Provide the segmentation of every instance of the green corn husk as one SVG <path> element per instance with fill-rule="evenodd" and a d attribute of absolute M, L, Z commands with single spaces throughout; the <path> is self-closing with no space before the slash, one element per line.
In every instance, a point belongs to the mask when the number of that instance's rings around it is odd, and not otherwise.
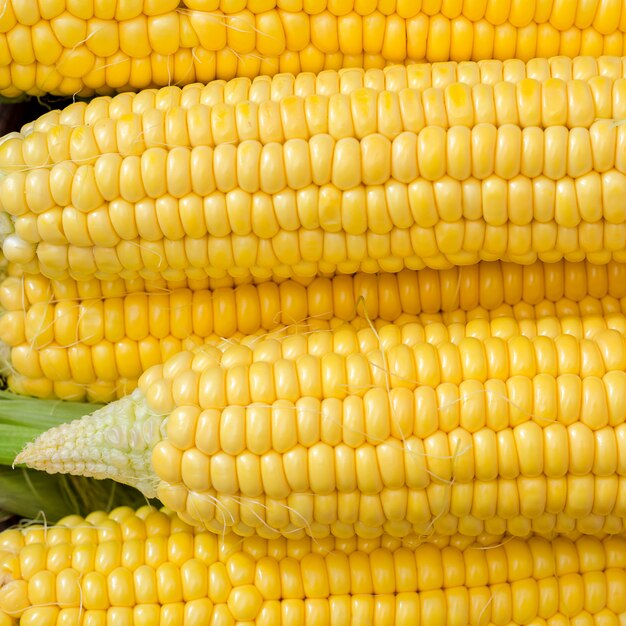
<path fill-rule="evenodd" d="M 11 465 L 15 457 L 26 443 L 30 442 L 47 429 L 79 418 L 94 411 L 103 405 L 75 402 L 69 402 L 58 400 L 43 400 L 17 395 L 7 391 L 0 391 L 0 465 Z"/>
<path fill-rule="evenodd" d="M 4 513 L 28 519 L 37 519 L 55 522 L 69 514 L 87 515 L 95 510 L 109 511 L 118 506 L 126 505 L 136 508 L 147 503 L 146 498 L 138 491 L 110 480 L 100 480 L 64 475 L 51 475 L 31 469 L 0 466 L 0 508 Z"/>
<path fill-rule="evenodd" d="M 135 508 L 146 503 L 146 498 L 137 490 L 110 480 L 102 480 L 66 475 L 51 475 L 24 467 L 12 468 L 13 459 L 24 446 L 49 428 L 81 417 L 93 411 L 101 405 L 53 400 L 43 400 L 15 395 L 6 391 L 0 391 L 0 521 L 12 516 L 55 522 L 69 514 L 86 515 L 95 510 L 110 510 L 118 506 L 127 505 Z"/>

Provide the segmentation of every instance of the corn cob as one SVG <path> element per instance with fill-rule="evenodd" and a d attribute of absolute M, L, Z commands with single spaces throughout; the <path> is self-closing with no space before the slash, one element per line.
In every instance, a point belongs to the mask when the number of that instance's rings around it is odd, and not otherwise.
<path fill-rule="evenodd" d="M 624 261 L 626 179 L 623 158 L 626 126 L 615 124 L 612 118 L 625 118 L 626 82 L 622 77 L 622 59 L 614 59 L 620 77 L 582 80 L 535 79 L 474 85 L 453 83 L 444 88 L 385 90 L 374 87 L 333 95 L 286 96 L 278 101 L 232 104 L 159 108 L 181 91 L 146 92 L 124 101 L 142 101 L 144 111 L 112 118 L 108 99 L 93 102 L 91 122 L 71 129 L 48 120 L 32 126 L 27 135 L 8 137 L 0 148 L 0 168 L 7 173 L 0 185 L 0 205 L 11 218 L 2 248 L 7 259 L 54 278 L 165 278 L 169 280 L 227 276 L 312 276 L 318 273 L 440 268 L 498 259 L 527 264 L 537 260 Z M 400 70 L 402 81 L 414 70 Z"/>
<path fill-rule="evenodd" d="M 235 343 L 223 352 L 213 346 L 181 353 L 144 373 L 134 394 L 77 421 L 47 431 L 15 458 L 17 462 L 48 471 L 93 475 L 126 482 L 159 499 L 187 521 L 218 532 L 227 526 L 243 536 L 255 531 L 267 537 L 304 530 L 313 536 L 429 535 L 527 534 L 577 531 L 590 534 L 622 532 L 626 515 L 626 337 L 616 330 L 600 330 L 590 339 L 577 340 L 574 336 L 489 338 L 482 342 L 468 336 L 455 345 L 447 341 L 431 344 L 402 327 L 391 324 L 356 336 L 345 328 L 265 342 L 261 350 Z"/>
<path fill-rule="evenodd" d="M 0 625 L 6 626 L 35 626 L 129 624 L 139 626 L 249 624 L 278 626 L 370 624 L 374 626 L 436 626 L 522 624 L 549 626 L 572 624 L 620 625 L 626 615 L 626 542 L 621 538 L 580 538 L 574 541 L 560 537 L 552 543 L 537 537 L 524 541 L 517 539 L 489 548 L 405 544 L 388 536 L 377 539 L 269 540 L 196 532 L 166 512 L 145 507 L 135 512 L 120 507 L 108 515 L 95 512 L 84 519 L 72 515 L 53 528 L 34 527 L 0 533 Z"/>
<path fill-rule="evenodd" d="M 382 68 L 389 63 L 499 59 L 589 55 L 623 55 L 625 50 L 626 10 L 622 0 L 597 2 L 540 0 L 536 3 L 468 0 L 455 2 L 402 0 L 386 2 L 369 0 L 317 2 L 187 1 L 183 4 L 172 1 L 128 5 L 84 6 L 77 3 L 51 5 L 40 1 L 25 4 L 15 0 L 8 0 L 0 18 L 0 94 L 11 97 L 24 93 L 32 94 L 89 95 L 167 85 L 264 74 L 311 72 L 348 67 Z"/>
<path fill-rule="evenodd" d="M 527 266 L 488 262 L 444 271 L 402 271 L 397 274 L 342 276 L 309 280 L 209 289 L 209 281 L 188 281 L 184 284 L 141 281 L 52 281 L 40 275 L 10 276 L 0 284 L 0 305 L 6 312 L 0 319 L 0 341 L 5 347 L 10 389 L 28 395 L 108 402 L 133 390 L 140 375 L 151 365 L 161 363 L 176 353 L 203 343 L 254 335 L 270 331 L 282 334 L 334 327 L 348 321 L 357 330 L 389 322 L 422 324 L 426 329 L 415 328 L 430 342 L 449 341 L 456 343 L 465 335 L 478 338 L 569 334 L 588 339 L 599 330 L 610 327 L 626 334 L 626 265 L 612 262 L 605 266 L 562 262 L 552 265 L 537 263 Z"/>

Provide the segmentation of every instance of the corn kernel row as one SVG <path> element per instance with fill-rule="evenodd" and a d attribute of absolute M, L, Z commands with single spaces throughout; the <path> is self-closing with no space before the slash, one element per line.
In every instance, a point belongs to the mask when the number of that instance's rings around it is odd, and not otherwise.
<path fill-rule="evenodd" d="M 160 2 L 115 4 L 87 7 L 74 3 L 9 0 L 0 17 L 0 94 L 9 97 L 27 94 L 89 95 L 142 88 L 263 74 L 313 72 L 344 67 L 383 68 L 386 64 L 425 61 L 500 59 L 588 55 L 594 57 L 625 54 L 626 13 L 620 0 L 596 4 L 574 2 L 552 8 L 552 1 L 525 6 L 496 5 L 469 1 L 454 3 L 454 8 L 440 5 L 420 7 L 420 3 L 346 2 L 327 7 L 320 3 L 263 4 L 240 2 L 226 8 L 197 0 L 191 0 L 180 7 L 170 0 Z"/>
<path fill-rule="evenodd" d="M 172 176 L 165 176 L 152 162 L 155 148 L 145 152 L 146 168 L 139 157 L 118 158 L 119 172 L 105 168 L 114 187 L 101 193 L 96 183 L 98 166 L 83 165 L 59 184 L 53 169 L 47 186 L 36 187 L 38 196 L 49 208 L 38 215 L 29 211 L 24 174 L 14 173 L 5 177 L 0 194 L 4 210 L 16 216 L 16 232 L 4 238 L 3 253 L 9 261 L 23 264 L 25 271 L 43 273 L 54 278 L 162 277 L 171 280 L 212 276 L 310 276 L 320 273 L 436 268 L 500 259 L 523 263 L 560 260 L 624 261 L 623 199 L 626 195 L 626 178 L 615 135 L 626 135 L 608 123 L 598 123 L 597 133 L 589 133 L 578 149 L 574 131 L 559 133 L 557 128 L 525 134 L 516 127 L 479 126 L 463 133 L 460 141 L 450 139 L 457 132 L 428 127 L 417 136 L 408 134 L 397 137 L 404 158 L 397 157 L 398 178 L 392 178 L 395 149 L 383 135 L 371 135 L 361 142 L 351 137 L 335 142 L 326 135 L 289 145 L 248 143 L 215 148 L 174 148 L 160 163 Z M 500 134 L 517 136 L 522 155 L 498 155 L 497 146 L 507 153 L 515 143 L 497 141 Z M 464 145 L 476 147 L 471 164 L 455 150 Z M 250 169 L 237 166 L 237 160 L 250 156 Z M 567 177 L 566 162 L 576 169 L 576 178 Z M 168 168 L 165 161 L 180 162 L 181 167 Z M 193 156 L 198 151 L 208 151 L 204 160 Z M 299 181 L 289 179 L 292 168 Z"/>
<path fill-rule="evenodd" d="M 257 285 L 256 299 L 263 295 L 263 306 L 273 307 L 260 324 L 269 330 L 269 322 L 286 310 L 282 323 L 308 317 L 326 320 L 331 314 L 347 321 L 360 313 L 359 304 L 371 319 L 380 318 L 391 322 L 400 312 L 414 315 L 455 312 L 459 309 L 471 314 L 475 310 L 497 311 L 502 307 L 546 306 L 566 301 L 582 306 L 579 313 L 572 310 L 566 314 L 584 316 L 602 312 L 586 304 L 592 300 L 621 299 L 626 296 L 626 264 L 613 262 L 603 265 L 559 261 L 548 264 L 537 262 L 525 266 L 502 262 L 486 262 L 439 271 L 425 270 L 417 272 L 406 270 L 393 274 L 359 274 L 353 277 L 343 276 L 280 280 Z M 210 290 L 214 301 L 222 297 L 228 302 L 228 310 L 220 308 L 225 317 L 240 316 L 232 302 L 244 297 L 252 298 L 245 307 L 261 308 L 261 301 L 253 298 L 249 280 L 189 280 L 177 282 L 114 279 L 110 280 L 64 281 L 51 280 L 41 275 L 24 274 L 10 264 L 8 277 L 0 283 L 0 308 L 6 311 L 28 310 L 33 304 L 123 298 L 129 294 L 168 295 L 178 289 L 188 289 L 192 292 Z M 506 308 L 506 314 L 521 318 L 546 316 L 548 312 L 516 314 Z M 603 304 L 604 313 L 618 311 L 614 305 Z M 225 321 L 214 316 L 214 323 Z"/>
<path fill-rule="evenodd" d="M 416 537 L 423 542 L 439 536 L 475 538 L 485 536 L 492 538 L 525 537 L 532 533 L 544 537 L 588 535 L 592 536 L 623 535 L 626 528 L 624 481 L 610 478 L 575 477 L 569 476 L 557 479 L 544 478 L 490 481 L 448 486 L 432 485 L 425 489 L 383 489 L 380 494 L 365 495 L 355 491 L 349 493 L 333 492 L 324 495 L 294 494 L 282 500 L 267 496 L 251 497 L 223 494 L 211 489 L 204 491 L 189 491 L 186 486 L 161 484 L 157 492 L 157 497 L 187 522 L 215 533 L 228 529 L 241 536 L 256 534 L 266 538 L 309 536 L 317 538 L 333 536 L 345 538 L 355 536 L 373 538 L 385 533 L 398 538 Z"/>
<path fill-rule="evenodd" d="M 503 4 L 493 0 L 484 0 L 478 3 L 467 2 L 449 3 L 442 0 L 411 1 L 407 0 L 197 0 L 185 0 L 182 4 L 171 0 L 147 0 L 140 5 L 126 5 L 120 3 L 86 6 L 75 0 L 71 0 L 65 5 L 44 3 L 38 0 L 31 3 L 18 0 L 13 0 L 9 8 L 20 22 L 36 22 L 41 18 L 49 20 L 61 14 L 65 10 L 78 19 L 113 19 L 120 21 L 132 19 L 142 14 L 149 16 L 163 15 L 181 6 L 200 12 L 209 11 L 222 15 L 237 15 L 246 10 L 256 15 L 276 9 L 286 12 L 302 12 L 307 15 L 316 15 L 326 12 L 338 17 L 353 12 L 361 16 L 366 16 L 378 11 L 385 15 L 398 14 L 403 20 L 422 13 L 431 17 L 439 13 L 451 20 L 461 15 L 472 22 L 484 19 L 495 26 L 509 20 L 516 28 L 522 28 L 532 22 L 541 23 L 549 22 L 558 30 L 565 30 L 573 26 L 581 30 L 592 25 L 604 34 L 609 34 L 615 30 L 616 23 L 620 22 L 622 2 L 609 2 L 599 6 L 578 0 L 565 4 L 552 0 L 544 0 L 536 5 L 529 5 L 517 0 Z"/>
<path fill-rule="evenodd" d="M 591 128 L 598 119 L 620 120 L 626 115 L 623 59 L 612 58 L 617 64 L 616 76 L 593 75 L 584 79 L 506 77 L 493 82 L 473 81 L 466 76 L 467 83 L 436 77 L 442 86 L 431 87 L 429 69 L 410 73 L 416 66 L 393 68 L 376 81 L 361 72 L 329 72 L 298 85 L 303 75 L 277 77 L 267 84 L 257 81 L 251 84 L 241 79 L 200 88 L 147 90 L 135 95 L 122 94 L 114 98 L 99 98 L 81 107 L 72 104 L 64 111 L 52 111 L 22 128 L 22 134 L 7 137 L 2 149 L 2 168 L 17 170 L 74 160 L 79 164 L 91 164 L 99 155 L 118 153 L 122 156 L 139 155 L 148 147 L 215 146 L 258 139 L 262 144 L 308 138 L 314 135 L 328 133 L 336 140 L 353 135 L 359 140 L 377 132 L 392 140 L 403 132 L 417 133 L 425 127 L 471 127 L 485 123 L 499 127 L 511 124 L 522 128 L 564 126 L 568 128 Z M 454 79 L 457 64 L 442 64 L 450 67 Z"/>
<path fill-rule="evenodd" d="M 580 304 L 564 298 L 555 302 L 543 301 L 534 306 L 524 302 L 514 306 L 502 305 L 492 310 L 480 307 L 469 311 L 462 309 L 441 313 L 406 314 L 401 307 L 381 306 L 380 315 L 371 315 L 372 309 L 377 313 L 378 302 L 359 302 L 353 307 L 337 310 L 330 306 L 320 316 L 307 312 L 306 303 L 300 301 L 282 309 L 271 306 L 282 300 L 269 301 L 262 314 L 254 318 L 244 317 L 244 313 L 258 313 L 258 309 L 244 307 L 249 303 L 236 300 L 229 291 L 203 292 L 176 290 L 167 295 L 131 294 L 123 298 L 34 304 L 26 310 L 4 312 L 0 318 L 0 340 L 11 348 L 26 344 L 41 351 L 49 346 L 70 347 L 79 344 L 94 346 L 103 341 L 117 343 L 127 339 L 138 342 L 151 338 L 159 341 L 171 337 L 182 341 L 193 338 L 192 345 L 221 338 L 256 334 L 260 331 L 275 331 L 292 325 L 310 329 L 334 327 L 348 321 L 358 329 L 390 321 L 402 324 L 417 322 L 425 326 L 425 335 L 455 342 L 466 335 L 483 339 L 491 335 L 505 337 L 520 334 L 526 336 L 569 334 L 589 338 L 599 330 L 607 328 L 625 331 L 623 316 L 626 312 L 626 302 L 607 297 L 600 300 L 586 297 Z M 246 295 L 255 303 L 257 293 L 241 290 L 242 301 Z M 259 291 L 262 298 L 274 296 L 269 289 Z"/>
<path fill-rule="evenodd" d="M 338 319 L 350 322 L 358 317 L 394 321 L 404 315 L 420 315 L 423 322 L 466 323 L 473 319 L 512 317 L 518 320 L 551 317 L 608 315 L 623 312 L 622 300 L 626 296 L 625 265 L 617 263 L 600 266 L 584 263 L 533 264 L 526 266 L 496 262 L 479 264 L 437 272 L 404 270 L 396 274 L 359 274 L 299 282 L 292 280 L 207 289 L 208 281 L 189 281 L 185 286 L 127 281 L 52 281 L 40 275 L 10 276 L 0 283 L 0 306 L 4 311 L 0 325 L 0 335 L 5 343 L 13 346 L 27 341 L 40 348 L 54 341 L 61 346 L 72 345 L 79 341 L 92 345 L 104 338 L 114 342 L 126 337 L 137 341 L 152 336 L 161 339 L 172 333 L 181 340 L 191 335 L 231 337 L 234 333 L 252 334 L 260 329 L 273 330 L 279 326 L 309 321 Z"/>
<path fill-rule="evenodd" d="M 624 58 L 611 56 L 569 58 L 560 56 L 549 58 L 534 58 L 527 62 L 512 59 L 507 61 L 485 60 L 478 62 L 435 62 L 364 70 L 356 68 L 323 71 L 319 73 L 280 74 L 273 77 L 259 76 L 251 80 L 243 77 L 227 81 L 217 80 L 202 84 L 196 83 L 182 87 L 174 86 L 118 94 L 112 97 L 95 98 L 89 102 L 80 101 L 61 109 L 52 110 L 24 126 L 21 133 L 43 132 L 59 125 L 73 127 L 88 124 L 92 125 L 103 119 L 118 120 L 129 113 L 142 114 L 153 107 L 163 112 L 180 108 L 188 110 L 199 104 L 213 107 L 219 104 L 240 105 L 248 100 L 258 106 L 267 101 L 279 102 L 289 96 L 308 97 L 316 94 L 329 97 L 340 93 L 346 95 L 363 88 L 379 91 L 400 92 L 407 88 L 422 92 L 431 88 L 445 92 L 445 88 L 455 83 L 461 83 L 472 88 L 486 89 L 485 94 L 493 94 L 496 84 L 503 82 L 516 84 L 530 78 L 541 85 L 551 78 L 560 80 L 551 82 L 550 87 L 562 102 L 566 85 L 570 81 L 584 81 L 593 91 L 594 105 L 605 117 L 608 111 L 621 111 L 620 100 L 614 100 L 608 87 L 625 76 Z M 529 87 L 519 93 L 526 106 L 533 103 L 528 98 L 538 93 L 538 86 L 527 82 Z M 569 88 L 576 89 L 589 103 L 587 90 L 577 83 Z M 496 103 L 494 94 L 486 100 L 489 109 L 494 110 Z M 501 108 L 505 102 L 503 90 L 511 89 L 499 87 L 499 100 Z M 29 164 L 36 152 L 24 152 L 25 163 Z M 510 111 L 516 102 L 510 101 L 504 111 Z M 559 108 L 561 116 L 564 107 L 562 103 Z M 441 110 L 445 110 L 445 100 L 441 106 Z"/>
<path fill-rule="evenodd" d="M 181 373 L 183 377 L 200 375 L 206 366 L 216 376 L 215 385 L 185 386 L 189 401 L 182 404 L 198 404 L 199 392 L 203 408 L 220 408 L 233 403 L 245 406 L 251 393 L 254 401 L 272 401 L 279 398 L 292 399 L 298 390 L 305 396 L 343 398 L 350 393 L 361 395 L 372 386 L 386 386 L 388 380 L 391 387 L 437 386 L 442 383 L 461 384 L 469 379 L 483 382 L 492 378 L 504 381 L 512 377 L 530 380 L 540 373 L 555 376 L 570 374 L 584 378 L 603 377 L 607 372 L 626 369 L 626 337 L 617 330 L 603 330 L 600 324 L 589 339 L 580 339 L 572 335 L 526 337 L 522 335 L 510 335 L 504 326 L 504 338 L 495 336 L 486 338 L 462 337 L 457 344 L 433 338 L 434 344 L 426 343 L 424 329 L 419 325 L 382 324 L 378 329 L 364 328 L 357 332 L 349 326 L 341 326 L 331 331 L 321 331 L 266 340 L 261 351 L 254 345 L 236 344 L 223 350 L 209 346 L 173 357 L 166 365 L 153 367 L 144 377 L 147 386 L 164 376 L 159 386 L 163 405 L 152 407 L 162 413 L 173 408 L 171 394 L 176 386 L 175 374 Z M 274 378 L 269 371 L 279 361 L 288 361 L 293 376 Z M 229 376 L 240 377 L 249 373 L 254 384 L 238 387 Z M 193 372 L 184 371 L 193 362 Z"/>
<path fill-rule="evenodd" d="M 385 134 L 381 123 L 359 138 L 348 110 L 341 134 L 329 135 L 327 126 L 302 138 L 292 138 L 281 143 L 256 137 L 214 147 L 181 145 L 167 149 L 136 142 L 136 155 L 96 154 L 92 164 L 61 163 L 8 173 L 0 186 L 0 200 L 6 214 L 30 220 L 22 226 L 27 241 L 107 246 L 138 237 L 151 241 L 168 238 L 215 236 L 255 234 L 271 238 L 281 228 L 342 226 L 349 234 L 361 234 L 368 228 L 367 218 L 357 210 L 367 205 L 367 216 L 383 210 L 381 226 L 369 226 L 378 235 L 395 227 L 408 228 L 413 221 L 424 227 L 433 226 L 440 219 L 451 223 L 463 216 L 475 220 L 481 217 L 481 194 L 485 212 L 488 225 L 502 225 L 507 202 L 516 205 L 523 201 L 539 203 L 550 187 L 558 184 L 556 206 L 512 210 L 508 218 L 516 225 L 527 225 L 533 217 L 541 221 L 556 220 L 559 225 L 574 227 L 582 220 L 595 221 L 603 216 L 602 203 L 608 203 L 600 184 L 618 185 L 626 167 L 621 148 L 625 141 L 623 127 L 607 119 L 594 122 L 589 128 L 556 126 L 520 128 L 517 124 L 494 125 L 480 122 L 471 128 L 457 125 L 446 129 L 431 124 L 412 131 L 399 124 L 393 133 Z M 319 193 L 322 205 L 352 203 L 355 217 L 330 215 L 314 216 L 310 195 Z M 297 192 L 299 205 L 295 224 L 290 222 L 285 204 L 295 204 Z M 608 206 L 603 217 L 617 223 L 617 208 Z M 221 212 L 227 212 L 225 225 L 208 223 Z M 600 208 L 590 207 L 590 200 L 600 201 Z M 341 192 L 352 192 L 342 203 Z M 92 157 L 74 159 L 79 163 Z"/>
<path fill-rule="evenodd" d="M 148 280 L 165 279 L 169 281 L 202 280 L 209 276 L 215 279 L 252 277 L 256 279 L 313 277 L 318 274 L 396 272 L 405 269 L 447 269 L 455 266 L 502 259 L 527 265 L 536 261 L 554 262 L 564 259 L 573 262 L 585 260 L 598 264 L 605 264 L 611 261 L 626 262 L 626 256 L 623 249 L 624 225 L 605 222 L 584 222 L 572 228 L 534 221 L 524 226 L 517 226 L 510 223 L 498 226 L 486 225 L 483 221 L 461 220 L 452 223 L 440 222 L 430 229 L 414 226 L 409 229 L 394 228 L 390 233 L 379 235 L 369 232 L 359 235 L 325 232 L 318 230 L 279 231 L 273 239 L 262 239 L 255 235 L 241 236 L 168 239 L 150 242 L 142 239 L 120 241 L 116 247 L 82 247 L 44 242 L 32 244 L 13 234 L 4 241 L 4 253 L 14 261 L 23 264 L 26 272 L 39 273 L 61 280 L 71 277 L 82 281 L 95 277 L 108 281 L 115 275 L 129 279 L 144 278 Z"/>
<path fill-rule="evenodd" d="M 165 513 L 144 507 L 136 512 L 118 509 L 109 514 L 95 513 L 84 519 L 70 516 L 48 530 L 38 527 L 0 534 L 0 622 L 4 626 L 26 625 L 55 626 L 59 624 L 102 625 L 114 620 L 137 626 L 180 624 L 194 625 L 252 620 L 260 626 L 291 625 L 324 623 L 367 623 L 379 626 L 419 624 L 434 625 L 524 623 L 558 625 L 581 620 L 605 626 L 616 624 L 626 610 L 625 549 L 623 539 L 558 539 L 552 543 L 542 539 L 513 540 L 487 550 L 427 545 L 409 547 L 390 537 L 375 539 L 270 540 L 198 533 Z"/>
<path fill-rule="evenodd" d="M 626 114 L 625 100 L 626 81 L 621 77 L 614 81 L 606 77 L 595 77 L 587 81 L 550 79 L 541 82 L 526 78 L 517 83 L 499 82 L 494 85 L 482 83 L 472 86 L 461 83 L 452 83 L 444 88 L 406 89 L 399 91 L 358 88 L 346 93 L 298 96 L 287 95 L 279 101 L 224 103 L 215 104 L 197 103 L 187 107 L 173 105 L 166 111 L 148 107 L 142 112 L 128 112 L 122 118 L 105 117 L 114 105 L 101 100 L 93 112 L 85 110 L 94 127 L 61 125 L 58 111 L 55 119 L 46 114 L 39 127 L 21 138 L 13 137 L 4 148 L 4 167 L 16 169 L 61 163 L 71 159 L 80 164 L 92 164 L 98 156 L 118 153 L 122 156 L 140 155 L 146 148 L 215 146 L 258 139 L 262 144 L 308 138 L 313 135 L 327 133 L 337 140 L 354 134 L 358 140 L 377 132 L 394 141 L 402 132 L 418 133 L 425 127 L 473 127 L 479 124 L 502 126 L 513 125 L 523 129 L 559 126 L 590 129 L 598 119 L 623 119 Z M 38 213 L 46 209 L 44 204 L 32 208 Z M 30 195 L 37 199 L 35 189 L 27 187 Z M 35 185 L 36 174 L 31 174 L 30 186 Z M 100 166 L 116 160 L 111 155 Z M 163 152 L 153 151 L 153 160 Z"/>

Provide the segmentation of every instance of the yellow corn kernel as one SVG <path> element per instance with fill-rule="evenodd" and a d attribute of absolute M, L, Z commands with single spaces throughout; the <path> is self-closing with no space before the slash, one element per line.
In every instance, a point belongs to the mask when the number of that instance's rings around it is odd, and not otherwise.
<path fill-rule="evenodd" d="M 589 619 L 609 623 L 616 621 L 622 607 L 621 595 L 626 581 L 615 564 L 624 561 L 623 540 L 589 538 L 548 540 L 535 537 L 528 540 L 512 539 L 504 545 L 488 545 L 487 556 L 457 540 L 447 545 L 409 544 L 405 546 L 389 535 L 365 539 L 265 539 L 257 537 L 242 541 L 231 533 L 216 537 L 205 531 L 193 534 L 188 526 L 174 530 L 175 513 L 159 513 L 145 506 L 145 511 L 130 511 L 121 522 L 113 520 L 115 514 L 92 514 L 86 519 L 64 518 L 53 531 L 75 523 L 89 531 L 99 523 L 113 522 L 117 526 L 161 515 L 168 526 L 161 533 L 137 540 L 150 556 L 150 563 L 115 567 L 104 575 L 96 570 L 94 561 L 76 559 L 60 573 L 44 568 L 28 575 L 18 569 L 9 573 L 0 593 L 0 617 L 17 617 L 28 624 L 69 623 L 80 612 L 87 624 L 106 623 L 107 614 L 124 621 L 174 623 L 185 616 L 195 623 L 208 616 L 229 622 L 251 620 L 264 624 L 285 615 L 304 619 L 305 610 L 321 619 L 356 616 L 366 620 L 373 617 L 407 624 L 418 609 L 421 619 L 470 619 L 475 612 L 499 621 L 508 615 L 528 624 L 548 616 L 550 623 L 561 623 L 560 618 L 586 623 Z M 21 561 L 34 547 L 47 549 L 46 536 L 33 529 L 23 529 L 25 542 L 15 550 Z M 122 546 L 119 538 L 109 542 L 95 534 L 93 551 Z M 195 545 L 197 550 L 171 555 L 167 545 Z M 74 544 L 70 534 L 59 545 L 78 552 L 85 546 Z M 63 608 L 37 606 L 41 601 L 58 602 Z M 78 581 L 81 594 L 74 589 Z"/>

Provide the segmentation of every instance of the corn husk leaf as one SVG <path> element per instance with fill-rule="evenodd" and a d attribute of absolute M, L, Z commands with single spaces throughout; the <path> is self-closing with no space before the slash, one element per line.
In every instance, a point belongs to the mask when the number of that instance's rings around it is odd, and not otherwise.
<path fill-rule="evenodd" d="M 25 445 L 50 428 L 77 419 L 94 411 L 103 405 L 75 402 L 69 402 L 58 400 L 43 400 L 17 395 L 7 391 L 0 391 L 0 465 L 11 465 L 15 457 Z"/>
<path fill-rule="evenodd" d="M 0 465 L 0 509 L 5 513 L 28 519 L 44 519 L 50 522 L 55 522 L 67 515 L 74 514 L 86 515 L 95 510 L 109 511 L 118 506 L 126 505 L 135 508 L 147 503 L 147 499 L 136 490 L 109 480 L 98 480 L 66 475 L 52 475 L 25 468 L 12 468 Z"/>

